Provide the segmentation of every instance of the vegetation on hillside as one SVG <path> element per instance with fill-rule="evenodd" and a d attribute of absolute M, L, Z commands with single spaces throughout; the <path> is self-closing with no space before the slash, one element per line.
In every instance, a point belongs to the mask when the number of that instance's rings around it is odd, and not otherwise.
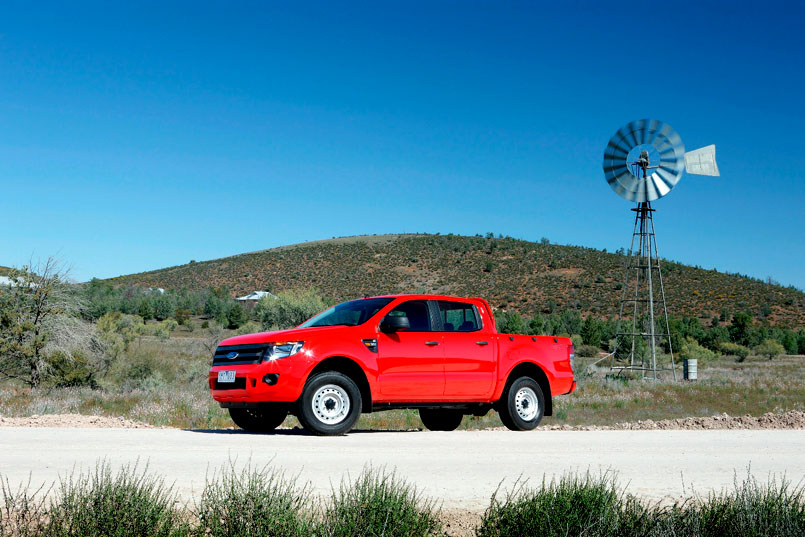
<path fill-rule="evenodd" d="M 538 313 L 548 314 L 569 309 L 603 318 L 615 315 L 621 297 L 625 257 L 622 251 L 611 253 L 582 247 L 555 245 L 546 240 L 536 243 L 505 237 L 494 237 L 491 233 L 486 236 L 426 235 L 395 235 L 356 237 L 301 244 L 115 278 L 115 285 L 200 290 L 211 288 L 226 288 L 236 295 L 258 290 L 278 291 L 314 287 L 328 300 L 336 302 L 367 295 L 422 292 L 484 297 L 497 309 L 516 311 L 528 316 Z M 793 287 L 786 287 L 748 277 L 692 267 L 663 260 L 663 278 L 671 314 L 708 320 L 717 315 L 723 323 L 729 322 L 735 313 L 747 313 L 774 326 L 805 327 L 805 293 Z"/>

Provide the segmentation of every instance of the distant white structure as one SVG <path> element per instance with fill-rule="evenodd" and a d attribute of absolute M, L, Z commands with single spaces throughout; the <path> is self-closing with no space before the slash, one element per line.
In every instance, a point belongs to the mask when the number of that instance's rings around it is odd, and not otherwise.
<path fill-rule="evenodd" d="M 8 276 L 0 276 L 0 286 L 16 287 L 23 283 L 22 280 L 9 278 Z M 34 282 L 28 282 L 28 288 L 37 288 L 38 284 Z"/>
<path fill-rule="evenodd" d="M 241 297 L 237 297 L 236 300 L 241 301 L 258 301 L 265 297 L 269 297 L 273 299 L 279 298 L 271 292 L 263 291 L 255 291 Z"/>
<path fill-rule="evenodd" d="M 148 288 L 148 291 L 151 292 L 156 292 L 160 294 L 164 294 L 165 293 L 165 289 L 161 288 Z"/>

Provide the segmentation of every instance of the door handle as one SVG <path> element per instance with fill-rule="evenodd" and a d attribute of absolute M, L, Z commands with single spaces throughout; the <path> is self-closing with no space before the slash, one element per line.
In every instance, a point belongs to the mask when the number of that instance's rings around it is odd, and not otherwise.
<path fill-rule="evenodd" d="M 425 342 L 425 345 L 430 346 L 435 346 L 439 344 L 439 342 L 433 341 L 428 341 L 430 342 Z"/>
<path fill-rule="evenodd" d="M 479 341 L 475 343 L 477 344 L 475 345 L 484 346 L 485 346 L 489 344 L 487 341 Z"/>

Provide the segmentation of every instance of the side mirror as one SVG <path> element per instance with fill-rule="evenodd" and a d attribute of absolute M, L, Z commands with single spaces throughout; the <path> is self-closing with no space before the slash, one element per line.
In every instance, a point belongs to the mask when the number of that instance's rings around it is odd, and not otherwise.
<path fill-rule="evenodd" d="M 401 331 L 405 331 L 410 329 L 410 323 L 407 316 L 387 316 L 381 323 L 380 327 L 381 331 L 391 333 Z"/>

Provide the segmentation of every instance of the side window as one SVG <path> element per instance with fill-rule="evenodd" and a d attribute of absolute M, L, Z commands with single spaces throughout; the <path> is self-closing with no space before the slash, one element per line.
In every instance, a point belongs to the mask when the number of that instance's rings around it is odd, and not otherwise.
<path fill-rule="evenodd" d="M 427 302 L 423 300 L 414 300 L 401 303 L 386 315 L 389 316 L 407 316 L 410 324 L 409 332 L 423 332 L 432 331 L 431 326 L 429 310 Z"/>
<path fill-rule="evenodd" d="M 470 332 L 480 330 L 481 326 L 477 314 L 473 305 L 465 303 L 446 301 L 439 301 L 438 304 L 444 331 Z"/>

